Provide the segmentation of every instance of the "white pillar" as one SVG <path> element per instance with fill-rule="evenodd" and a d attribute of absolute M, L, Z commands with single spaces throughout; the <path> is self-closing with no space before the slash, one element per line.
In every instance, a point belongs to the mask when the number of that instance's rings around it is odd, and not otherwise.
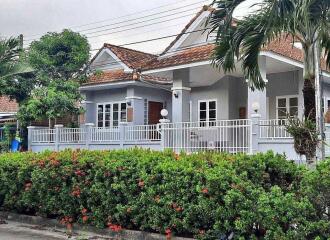
<path fill-rule="evenodd" d="M 189 111 L 190 93 L 191 89 L 189 85 L 190 73 L 189 67 L 185 69 L 175 70 L 173 73 L 172 104 L 172 121 L 175 122 L 185 122 L 189 121 Z"/>
<path fill-rule="evenodd" d="M 91 134 L 92 130 L 91 128 L 94 127 L 94 123 L 85 123 L 86 135 L 85 144 L 86 142 L 86 149 L 89 150 L 91 141 L 92 133 Z"/>
<path fill-rule="evenodd" d="M 257 113 L 259 114 L 261 119 L 266 119 L 268 118 L 267 113 L 267 107 L 268 109 L 267 103 L 266 86 L 263 90 L 259 90 L 255 89 L 253 92 L 249 87 L 248 90 L 248 107 L 247 105 L 248 111 L 248 116 L 251 116 L 252 114 L 256 114 L 256 113 L 251 105 L 255 105 L 257 103 L 259 104 L 259 108 Z M 266 57 L 264 56 L 260 56 L 258 60 L 259 68 L 261 75 L 263 79 L 266 83 L 267 85 L 268 79 L 267 81 L 266 61 Z"/>
<path fill-rule="evenodd" d="M 34 126 L 29 126 L 27 127 L 28 131 L 28 151 L 32 151 L 32 131 L 37 128 Z"/>
<path fill-rule="evenodd" d="M 54 126 L 55 128 L 55 151 L 59 151 L 60 137 L 61 131 L 60 131 L 63 127 L 63 125 L 62 124 L 58 124 Z"/>

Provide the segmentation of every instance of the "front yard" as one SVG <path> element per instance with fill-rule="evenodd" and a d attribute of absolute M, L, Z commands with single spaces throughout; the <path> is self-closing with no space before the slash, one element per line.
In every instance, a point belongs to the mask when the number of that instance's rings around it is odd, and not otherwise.
<path fill-rule="evenodd" d="M 266 154 L 249 155 L 241 154 L 234 155 L 208 152 L 188 155 L 182 154 L 178 155 L 169 151 L 161 152 L 137 149 L 110 151 L 77 151 L 67 150 L 60 152 L 28 153 L 12 153 L 0 155 L 0 210 L 32 215 L 55 218 L 70 230 L 76 223 L 90 225 L 100 228 L 107 228 L 114 232 L 119 232 L 126 229 L 160 233 L 169 237 L 174 236 L 191 237 L 202 239 L 324 239 L 330 238 L 330 222 L 327 210 L 330 206 L 330 161 L 323 162 L 314 170 L 309 170 L 270 152 Z"/>

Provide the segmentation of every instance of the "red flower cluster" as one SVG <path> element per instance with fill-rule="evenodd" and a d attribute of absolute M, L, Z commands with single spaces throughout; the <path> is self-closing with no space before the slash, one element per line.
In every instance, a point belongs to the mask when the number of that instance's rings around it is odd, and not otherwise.
<path fill-rule="evenodd" d="M 38 164 L 40 168 L 44 168 L 45 166 L 45 162 L 46 161 L 42 160 L 38 162 Z"/>
<path fill-rule="evenodd" d="M 56 167 L 60 165 L 60 161 L 56 160 L 57 159 L 52 159 L 50 162 L 51 165 Z"/>
<path fill-rule="evenodd" d="M 81 191 L 79 187 L 77 185 L 75 188 L 74 186 L 72 193 L 71 191 L 71 195 L 76 197 L 80 197 L 81 193 Z"/>
<path fill-rule="evenodd" d="M 61 218 L 60 223 L 64 225 L 72 224 L 71 225 L 72 227 L 73 219 L 73 218 L 69 216 L 63 216 L 65 217 Z"/>
<path fill-rule="evenodd" d="M 123 229 L 122 228 L 120 225 L 113 224 L 109 222 L 108 224 L 107 224 L 109 229 L 114 232 L 119 232 Z"/>
<path fill-rule="evenodd" d="M 179 212 L 183 211 L 183 208 L 179 206 L 175 203 L 172 203 L 171 207 L 177 212 Z"/>
<path fill-rule="evenodd" d="M 78 170 L 76 170 L 75 173 L 75 175 L 80 176 L 85 176 L 86 175 L 84 171 Z"/>
<path fill-rule="evenodd" d="M 201 192 L 205 194 L 208 194 L 209 192 L 210 191 L 206 188 L 203 188 Z"/>
<path fill-rule="evenodd" d="M 167 240 L 171 239 L 171 236 L 172 232 L 170 228 L 168 228 L 165 230 L 166 238 Z"/>

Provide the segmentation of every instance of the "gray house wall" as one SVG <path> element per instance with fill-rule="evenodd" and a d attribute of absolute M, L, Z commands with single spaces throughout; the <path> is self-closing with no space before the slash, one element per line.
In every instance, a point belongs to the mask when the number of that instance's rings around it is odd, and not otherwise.
<path fill-rule="evenodd" d="M 217 106 L 217 119 L 221 120 L 222 119 L 229 119 L 229 83 L 230 77 L 228 76 L 221 79 L 213 85 L 204 87 L 196 87 L 191 89 L 190 99 L 192 112 L 191 115 L 192 117 L 191 121 L 195 122 L 198 121 L 198 102 L 202 100 L 216 100 Z"/>
<path fill-rule="evenodd" d="M 135 86 L 127 86 L 129 87 L 112 89 L 100 90 L 86 91 L 84 92 L 86 99 L 86 111 L 85 115 L 86 123 L 92 123 L 97 124 L 97 104 L 102 103 L 114 102 L 131 101 L 133 109 L 133 120 L 132 124 L 137 125 L 143 125 L 145 118 L 145 98 L 148 101 L 155 101 L 164 103 L 169 111 L 169 117 L 171 120 L 171 112 L 172 108 L 171 99 L 172 95 L 170 91 L 161 89 L 147 87 Z"/>
<path fill-rule="evenodd" d="M 276 119 L 276 97 L 280 96 L 291 95 L 298 95 L 303 93 L 299 91 L 299 81 L 303 82 L 303 80 L 299 78 L 298 73 L 297 71 L 294 71 L 290 72 L 285 72 L 281 73 L 269 74 L 267 76 L 268 82 L 266 86 L 266 93 L 268 100 L 269 107 L 268 109 L 269 115 L 269 119 Z M 302 105 L 300 101 L 302 100 L 300 98 L 298 101 L 298 105 Z M 299 111 L 298 113 L 299 117 L 301 114 Z"/>

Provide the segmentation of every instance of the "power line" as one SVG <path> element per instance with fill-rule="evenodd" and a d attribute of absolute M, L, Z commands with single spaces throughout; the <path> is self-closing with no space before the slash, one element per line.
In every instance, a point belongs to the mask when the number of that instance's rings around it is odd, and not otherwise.
<path fill-rule="evenodd" d="M 131 16 L 133 16 L 137 14 L 145 12 L 149 12 L 156 9 L 162 8 L 167 6 L 179 4 L 189 0 L 182 0 L 184 1 L 180 1 L 177 3 L 173 3 L 160 6 L 155 8 L 149 9 L 142 11 L 136 12 L 131 14 L 120 16 L 121 17 L 112 18 L 96 22 L 94 22 L 78 26 L 68 27 L 65 28 L 78 28 L 83 26 L 87 26 L 99 23 L 105 22 L 111 20 L 120 19 L 124 17 Z M 77 32 L 82 32 L 90 30 L 97 29 L 112 25 L 116 25 L 122 23 L 133 21 L 147 17 L 157 15 L 175 10 L 177 9 L 171 9 L 169 10 L 168 10 L 156 13 L 149 15 L 143 16 L 136 18 L 118 22 L 111 24 L 109 24 L 102 26 L 95 27 L 91 28 L 83 29 Z M 180 6 L 180 9 L 190 6 L 200 4 L 200 3 L 208 1 L 209 0 L 204 0 L 198 2 L 182 6 Z M 42 36 L 43 34 L 39 33 L 41 34 L 36 34 L 28 36 L 31 39 L 24 40 L 27 41 L 33 40 L 36 38 L 32 38 L 30 37 L 38 36 Z"/>
<path fill-rule="evenodd" d="M 168 38 L 175 37 L 182 34 L 182 35 L 198 32 L 205 31 L 210 29 L 212 28 L 203 28 L 203 29 L 191 31 L 178 34 L 169 35 L 161 37 L 155 38 L 139 41 L 127 43 L 119 45 L 117 46 L 120 47 L 127 46 L 137 44 L 153 41 L 160 40 Z M 101 49 L 103 48 L 99 48 L 97 49 L 93 49 L 90 51 L 96 51 Z"/>
<path fill-rule="evenodd" d="M 159 28 L 150 30 L 151 31 L 145 31 L 137 34 L 135 33 L 119 37 L 113 38 L 111 38 L 111 42 L 113 40 L 117 40 L 123 38 L 123 37 L 125 38 L 133 36 L 139 36 L 143 35 L 147 33 L 156 32 L 156 31 L 159 32 L 163 30 L 170 29 L 168 28 L 176 27 L 181 24 L 185 24 L 187 22 L 186 21 L 177 23 L 164 27 L 163 26 L 160 30 Z M 98 40 L 96 41 L 90 41 L 90 43 L 96 43 L 100 42 L 104 43 L 104 40 Z"/>
<path fill-rule="evenodd" d="M 195 14 L 188 14 L 186 15 L 177 17 L 161 21 L 148 24 L 147 24 L 140 26 L 124 29 L 112 32 L 90 36 L 87 37 L 90 38 L 94 38 L 98 37 L 105 36 L 117 33 L 125 32 L 131 30 L 133 30 L 150 26 L 157 24 L 162 23 L 173 21 L 179 19 L 186 18 L 186 17 L 194 15 Z"/>

